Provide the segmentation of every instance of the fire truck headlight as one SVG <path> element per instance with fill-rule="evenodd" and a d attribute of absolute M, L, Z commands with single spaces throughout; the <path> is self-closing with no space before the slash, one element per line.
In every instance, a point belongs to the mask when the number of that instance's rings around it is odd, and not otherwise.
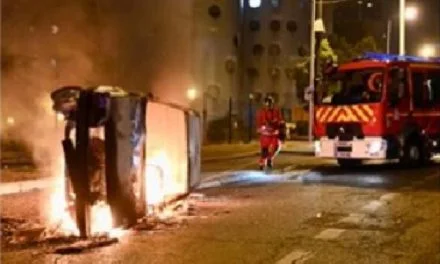
<path fill-rule="evenodd" d="M 314 141 L 314 147 L 315 153 L 320 153 L 321 151 L 321 142 L 319 141 Z"/>
<path fill-rule="evenodd" d="M 386 142 L 381 140 L 376 140 L 378 141 L 372 141 L 368 146 L 368 153 L 371 154 L 375 154 L 383 150 L 386 146 Z"/>

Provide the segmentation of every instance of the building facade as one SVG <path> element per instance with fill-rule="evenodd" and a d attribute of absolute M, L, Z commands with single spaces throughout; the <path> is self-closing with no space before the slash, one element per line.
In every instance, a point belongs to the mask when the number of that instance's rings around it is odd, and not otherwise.
<path fill-rule="evenodd" d="M 265 94 L 273 94 L 282 107 L 291 107 L 297 103 L 295 82 L 292 71 L 298 56 L 298 47 L 307 47 L 309 39 L 309 0 L 196 0 L 178 1 L 172 0 L 150 1 L 129 0 L 125 1 L 111 0 L 105 1 L 93 0 L 65 1 L 43 0 L 36 7 L 31 0 L 18 1 L 6 0 L 2 3 L 2 122 L 9 117 L 14 117 L 16 123 L 26 123 L 30 125 L 35 121 L 32 114 L 38 112 L 50 112 L 48 94 L 58 87 L 66 85 L 92 86 L 97 85 L 118 85 L 130 91 L 147 93 L 151 92 L 161 99 L 193 107 L 206 113 L 206 119 L 210 121 L 227 118 L 231 106 L 235 116 L 245 111 L 242 106 L 248 103 L 250 94 L 257 104 Z M 198 95 L 194 98 L 188 98 L 188 92 L 192 88 Z"/>
<path fill-rule="evenodd" d="M 242 1 L 241 23 L 242 37 L 242 49 L 240 50 L 243 61 L 244 73 L 240 94 L 243 98 L 252 94 L 257 101 L 266 95 L 271 94 L 282 107 L 288 108 L 293 106 L 298 103 L 298 99 L 294 75 L 294 68 L 299 59 L 298 50 L 302 47 L 308 47 L 309 39 L 309 1 L 297 0 L 270 0 L 265 1 L 253 0 Z"/>

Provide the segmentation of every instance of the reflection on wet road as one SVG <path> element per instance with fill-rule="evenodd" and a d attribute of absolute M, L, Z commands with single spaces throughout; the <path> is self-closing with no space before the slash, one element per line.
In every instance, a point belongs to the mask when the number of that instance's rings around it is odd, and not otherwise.
<path fill-rule="evenodd" d="M 263 172 L 246 168 L 236 170 L 232 169 L 225 172 L 218 177 L 212 176 L 206 179 L 200 188 L 237 185 L 244 186 L 249 185 L 287 182 L 298 183 L 306 185 L 315 184 L 326 184 L 352 187 L 406 190 L 410 188 L 423 188 L 435 190 L 440 190 L 439 174 L 440 172 L 440 162 L 436 162 L 423 168 L 404 168 L 398 163 L 381 163 L 366 164 L 349 170 L 341 168 L 330 161 L 320 160 L 302 157 L 298 160 L 292 159 L 292 156 L 284 156 L 280 158 L 279 165 L 273 171 L 267 172 Z M 251 162 L 250 166 L 254 166 Z"/>

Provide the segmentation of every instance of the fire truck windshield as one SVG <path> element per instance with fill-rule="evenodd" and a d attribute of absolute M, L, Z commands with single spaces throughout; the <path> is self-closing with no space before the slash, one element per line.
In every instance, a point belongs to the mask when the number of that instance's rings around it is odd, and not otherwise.
<path fill-rule="evenodd" d="M 384 69 L 372 68 L 374 69 L 358 69 L 354 70 L 340 71 L 322 82 L 322 86 L 318 90 L 316 98 L 318 104 L 342 105 L 343 104 L 355 104 L 379 102 L 382 98 L 382 94 L 384 81 Z"/>

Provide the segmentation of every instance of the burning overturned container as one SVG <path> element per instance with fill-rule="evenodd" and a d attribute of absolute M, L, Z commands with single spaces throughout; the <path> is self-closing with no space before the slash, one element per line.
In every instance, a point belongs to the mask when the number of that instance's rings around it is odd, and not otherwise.
<path fill-rule="evenodd" d="M 128 93 L 117 87 L 100 86 L 86 89 L 79 87 L 63 87 L 53 92 L 51 96 L 54 103 L 54 111 L 64 114 L 65 120 L 64 137 L 62 141 L 65 163 L 65 197 L 70 215 L 74 218 L 82 237 L 100 233 L 115 227 L 134 225 L 138 219 L 159 209 L 165 204 L 190 192 L 200 181 L 200 146 L 201 134 L 200 117 L 196 112 L 174 105 L 149 99 L 143 95 Z"/>

